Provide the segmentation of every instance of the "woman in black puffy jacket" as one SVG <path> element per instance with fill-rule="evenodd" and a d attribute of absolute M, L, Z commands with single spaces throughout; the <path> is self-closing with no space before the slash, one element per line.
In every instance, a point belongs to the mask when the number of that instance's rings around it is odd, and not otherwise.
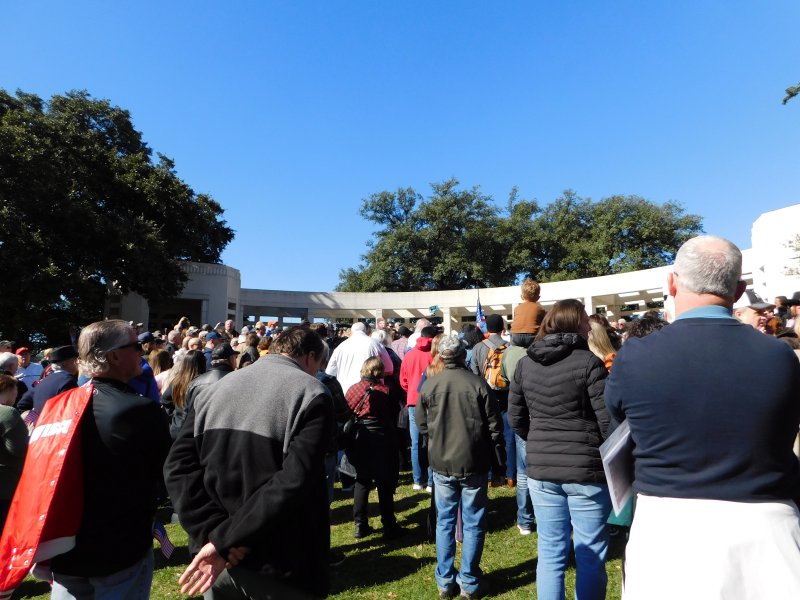
<path fill-rule="evenodd" d="M 571 532 L 574 541 L 576 561 L 576 597 L 585 600 L 605 598 L 607 580 L 605 565 L 608 543 L 607 520 L 611 507 L 599 450 L 608 428 L 609 417 L 604 404 L 603 393 L 607 371 L 602 361 L 589 350 L 587 340 L 590 324 L 583 305 L 577 299 L 561 300 L 548 312 L 534 341 L 518 364 L 510 388 L 508 417 L 511 428 L 526 441 L 528 486 L 534 508 L 538 534 L 537 591 L 539 600 L 561 600 L 565 599 L 564 576 L 569 556 Z"/>

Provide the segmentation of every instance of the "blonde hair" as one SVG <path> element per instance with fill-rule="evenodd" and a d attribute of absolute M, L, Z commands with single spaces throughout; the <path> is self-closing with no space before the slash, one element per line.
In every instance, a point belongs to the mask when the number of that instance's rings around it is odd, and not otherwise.
<path fill-rule="evenodd" d="M 610 354 L 617 353 L 612 344 L 605 327 L 601 324 L 594 321 L 590 320 L 591 329 L 588 335 L 588 344 L 591 351 L 603 361 Z"/>
<path fill-rule="evenodd" d="M 521 288 L 521 297 L 527 301 L 534 302 L 539 301 L 540 295 L 540 284 L 536 281 L 530 278 L 526 278 L 522 283 Z"/>
<path fill-rule="evenodd" d="M 360 377 L 363 379 L 380 379 L 384 377 L 384 368 L 382 360 L 380 357 L 371 357 L 366 359 L 362 366 L 360 373 Z"/>
<path fill-rule="evenodd" d="M 431 345 L 432 362 L 428 366 L 425 372 L 426 378 L 431 378 L 443 371 L 445 367 L 445 363 L 439 352 L 439 345 L 444 337 L 444 333 L 439 333 L 433 339 Z"/>

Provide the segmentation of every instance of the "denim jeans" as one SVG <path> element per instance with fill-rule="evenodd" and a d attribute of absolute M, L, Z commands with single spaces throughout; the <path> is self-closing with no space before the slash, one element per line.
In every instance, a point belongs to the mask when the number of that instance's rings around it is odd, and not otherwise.
<path fill-rule="evenodd" d="M 526 440 L 514 433 L 515 442 L 517 479 L 516 495 L 517 505 L 517 524 L 524 529 L 532 529 L 534 522 L 534 514 L 532 502 L 528 489 L 528 480 L 526 472 Z"/>
<path fill-rule="evenodd" d="M 506 479 L 515 479 L 518 471 L 516 464 L 516 452 L 515 435 L 512 429 L 509 425 L 507 411 L 502 411 L 501 414 L 502 418 L 506 452 Z"/>
<path fill-rule="evenodd" d="M 416 423 L 415 414 L 415 406 L 408 406 L 409 420 L 409 430 L 411 441 L 411 456 L 413 483 L 421 485 L 425 483 L 422 479 L 422 471 L 419 459 L 420 434 Z M 427 474 L 427 483 L 430 484 L 432 480 L 432 470 L 428 467 Z"/>
<path fill-rule="evenodd" d="M 564 575 L 567 565 L 570 547 L 570 532 L 573 533 L 576 560 L 576 599 L 581 600 L 603 600 L 606 596 L 607 577 L 605 569 L 605 563 L 608 547 L 608 532 L 606 522 L 612 506 L 606 484 L 559 483 L 528 478 L 527 482 L 532 500 L 537 523 L 538 539 L 537 590 L 539 600 L 565 600 Z"/>
<path fill-rule="evenodd" d="M 153 549 L 148 549 L 143 558 L 130 567 L 109 575 L 94 577 L 84 577 L 54 573 L 51 595 L 52 600 L 147 600 L 150 595 L 154 564 Z"/>
<path fill-rule="evenodd" d="M 435 499 L 437 511 L 436 542 L 437 566 L 435 572 L 436 583 L 439 589 L 449 589 L 457 582 L 462 592 L 472 594 L 477 591 L 482 574 L 480 564 L 486 531 L 486 516 L 488 501 L 488 486 L 486 474 L 475 474 L 464 477 L 448 476 L 433 472 L 433 480 L 435 484 Z M 459 500 L 461 504 L 461 511 L 463 527 L 462 557 L 460 571 L 456 574 L 454 563 L 456 551 L 455 533 Z"/>

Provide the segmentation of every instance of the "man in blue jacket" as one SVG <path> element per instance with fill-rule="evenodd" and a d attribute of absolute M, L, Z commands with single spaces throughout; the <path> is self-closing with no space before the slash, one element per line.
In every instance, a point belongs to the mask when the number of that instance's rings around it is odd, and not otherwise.
<path fill-rule="evenodd" d="M 800 421 L 800 364 L 789 347 L 732 317 L 732 307 L 745 291 L 746 283 L 741 280 L 741 252 L 730 242 L 719 237 L 701 236 L 687 241 L 677 253 L 673 271 L 668 278 L 669 293 L 675 298 L 676 321 L 661 331 L 643 338 L 630 338 L 617 356 L 605 389 L 605 401 L 615 423 L 627 419 L 634 443 L 636 512 L 626 553 L 625 600 L 673 598 L 800 598 L 800 512 L 795 502 L 800 496 L 800 466 L 791 449 Z"/>
<path fill-rule="evenodd" d="M 48 400 L 67 390 L 77 387 L 78 365 L 77 361 L 78 355 L 77 350 L 71 345 L 56 347 L 51 351 L 49 357 L 50 363 L 47 374 L 31 389 L 21 398 L 17 406 L 20 411 L 33 409 L 37 415 L 41 414 L 45 404 Z"/>

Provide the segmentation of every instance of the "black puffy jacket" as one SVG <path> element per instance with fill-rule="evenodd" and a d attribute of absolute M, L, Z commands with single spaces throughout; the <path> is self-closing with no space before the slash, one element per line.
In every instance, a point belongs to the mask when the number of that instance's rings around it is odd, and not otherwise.
<path fill-rule="evenodd" d="M 550 334 L 530 346 L 525 357 L 519 361 L 510 388 L 508 417 L 510 425 L 515 432 L 526 440 L 527 475 L 540 480 L 573 483 L 605 483 L 605 477 L 598 448 L 607 434 L 609 418 L 604 402 L 603 394 L 607 372 L 602 360 L 595 356 L 588 348 L 587 342 L 577 334 Z"/>

